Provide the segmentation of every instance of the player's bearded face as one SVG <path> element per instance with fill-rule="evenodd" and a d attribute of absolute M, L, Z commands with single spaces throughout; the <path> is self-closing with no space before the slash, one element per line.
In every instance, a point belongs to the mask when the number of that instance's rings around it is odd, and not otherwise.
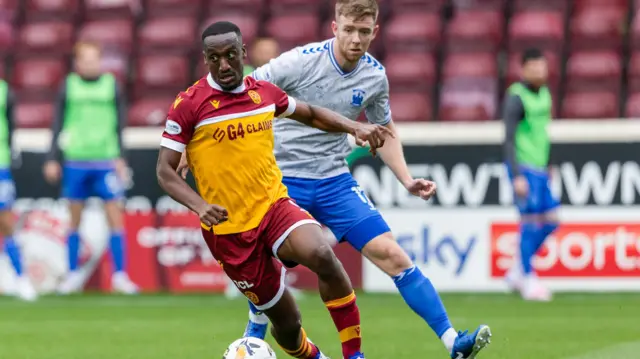
<path fill-rule="evenodd" d="M 367 16 L 363 18 L 357 19 L 340 15 L 332 25 L 333 31 L 339 46 L 342 56 L 349 61 L 354 62 L 360 59 L 368 50 L 371 43 L 376 36 L 378 31 L 378 27 L 375 23 L 375 19 L 371 16 Z"/>
<path fill-rule="evenodd" d="M 246 58 L 246 51 L 242 43 L 242 39 L 234 33 L 211 36 L 204 39 L 204 54 L 205 62 L 214 81 L 223 89 L 229 91 L 234 89 L 241 85 L 243 78 L 244 59 Z"/>

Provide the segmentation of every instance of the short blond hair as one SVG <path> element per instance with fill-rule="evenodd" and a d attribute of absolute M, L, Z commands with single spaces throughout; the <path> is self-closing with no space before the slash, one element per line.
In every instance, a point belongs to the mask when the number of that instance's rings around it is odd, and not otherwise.
<path fill-rule="evenodd" d="M 374 21 L 378 18 L 379 8 L 376 0 L 337 0 L 335 8 L 336 20 L 339 16 L 352 17 L 357 20 L 360 20 L 364 18 L 369 16 L 373 17 Z"/>

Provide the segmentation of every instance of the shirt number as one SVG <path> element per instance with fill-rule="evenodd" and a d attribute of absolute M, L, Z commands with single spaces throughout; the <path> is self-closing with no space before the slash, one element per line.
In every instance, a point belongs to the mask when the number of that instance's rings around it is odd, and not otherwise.
<path fill-rule="evenodd" d="M 351 189 L 360 199 L 363 203 L 369 205 L 370 209 L 374 210 L 376 209 L 372 202 L 370 200 L 366 195 L 363 189 L 359 186 L 353 186 L 355 187 L 351 187 Z"/>

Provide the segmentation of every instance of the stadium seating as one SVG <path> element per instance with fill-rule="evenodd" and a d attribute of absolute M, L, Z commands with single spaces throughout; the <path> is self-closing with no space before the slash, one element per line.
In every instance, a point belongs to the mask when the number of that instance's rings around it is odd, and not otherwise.
<path fill-rule="evenodd" d="M 535 46 L 543 49 L 549 61 L 550 85 L 558 115 L 564 118 L 585 118 L 627 116 L 640 116 L 640 0 L 380 0 L 380 32 L 370 51 L 386 68 L 392 94 L 391 105 L 396 121 L 477 121 L 498 119 L 502 94 L 510 84 L 519 79 L 520 55 L 524 49 Z M 103 67 L 116 75 L 130 100 L 129 123 L 133 126 L 153 126 L 163 122 L 168 104 L 176 94 L 206 73 L 199 47 L 199 34 L 210 22 L 229 20 L 240 25 L 246 45 L 262 35 L 278 39 L 283 50 L 312 41 L 320 41 L 332 36 L 333 0 L 0 0 L 0 57 L 4 62 L 0 74 L 5 74 L 19 96 L 19 125 L 25 127 L 49 126 L 51 116 L 38 113 L 51 107 L 54 94 L 69 67 L 71 51 L 76 39 L 100 42 L 104 51 Z M 447 3 L 454 4 L 453 16 L 443 16 Z"/>

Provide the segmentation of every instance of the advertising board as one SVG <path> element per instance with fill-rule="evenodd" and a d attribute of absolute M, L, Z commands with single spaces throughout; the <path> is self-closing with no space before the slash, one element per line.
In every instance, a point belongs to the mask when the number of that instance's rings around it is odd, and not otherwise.
<path fill-rule="evenodd" d="M 382 211 L 399 242 L 440 291 L 507 291 L 503 276 L 519 253 L 517 215 L 512 209 L 491 206 L 480 209 L 428 209 L 421 211 L 402 209 L 386 209 Z M 636 291 L 640 289 L 640 211 L 634 207 L 613 207 L 606 209 L 566 207 L 560 210 L 562 224 L 556 233 L 550 237 L 534 260 L 533 266 L 545 284 L 555 291 Z M 396 291 L 395 285 L 388 277 L 369 262 L 365 261 L 363 274 L 365 291 Z"/>

